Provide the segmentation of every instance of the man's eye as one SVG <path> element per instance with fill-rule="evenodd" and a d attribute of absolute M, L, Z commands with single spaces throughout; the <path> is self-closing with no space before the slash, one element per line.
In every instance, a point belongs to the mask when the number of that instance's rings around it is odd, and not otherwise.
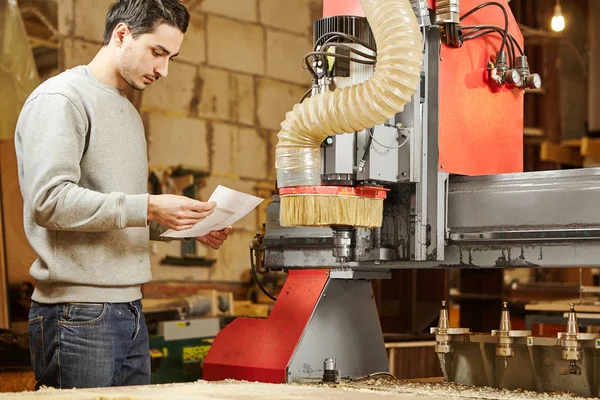
<path fill-rule="evenodd" d="M 153 51 L 153 55 L 157 57 L 161 57 L 162 55 L 162 54 L 154 50 Z"/>

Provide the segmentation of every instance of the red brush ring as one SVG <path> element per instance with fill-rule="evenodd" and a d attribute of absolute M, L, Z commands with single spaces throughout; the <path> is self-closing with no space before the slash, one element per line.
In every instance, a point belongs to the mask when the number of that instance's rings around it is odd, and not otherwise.
<path fill-rule="evenodd" d="M 386 192 L 390 190 L 382 187 L 362 186 L 357 187 L 335 186 L 301 186 L 297 187 L 287 187 L 278 189 L 281 196 L 290 195 L 332 195 L 355 196 L 369 198 L 385 199 L 387 195 Z"/>

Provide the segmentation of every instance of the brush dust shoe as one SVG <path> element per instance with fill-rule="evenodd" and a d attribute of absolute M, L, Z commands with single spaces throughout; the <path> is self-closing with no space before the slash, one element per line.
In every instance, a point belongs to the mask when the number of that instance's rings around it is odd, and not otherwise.
<path fill-rule="evenodd" d="M 287 227 L 298 226 L 322 226 L 341 225 L 362 228 L 376 228 L 382 226 L 383 212 L 383 203 L 388 189 L 377 187 L 349 187 L 327 186 L 307 186 L 305 187 L 290 187 L 280 189 L 280 224 Z"/>

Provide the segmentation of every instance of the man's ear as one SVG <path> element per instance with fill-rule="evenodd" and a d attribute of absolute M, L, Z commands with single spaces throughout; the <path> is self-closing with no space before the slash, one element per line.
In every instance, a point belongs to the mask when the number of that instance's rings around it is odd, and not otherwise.
<path fill-rule="evenodd" d="M 124 23 L 119 23 L 115 28 L 113 31 L 113 38 L 117 46 L 120 47 L 123 45 L 125 38 L 130 32 L 128 25 Z"/>

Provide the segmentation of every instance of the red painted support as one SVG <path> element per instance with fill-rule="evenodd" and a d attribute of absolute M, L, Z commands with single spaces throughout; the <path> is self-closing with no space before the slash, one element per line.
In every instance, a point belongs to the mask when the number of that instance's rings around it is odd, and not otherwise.
<path fill-rule="evenodd" d="M 203 364 L 203 379 L 210 381 L 229 379 L 256 381 L 271 383 L 284 383 L 287 379 L 287 367 L 315 308 L 328 278 L 328 270 L 291 270 L 289 276 L 268 319 L 237 318 L 218 334 Z"/>
<path fill-rule="evenodd" d="M 501 35 L 491 34 L 467 42 L 460 48 L 453 48 L 442 44 L 440 65 L 439 114 L 439 171 L 465 175 L 477 175 L 522 172 L 523 163 L 524 91 L 507 87 L 498 87 L 489 81 L 489 73 L 486 69 L 487 62 L 494 60 L 501 43 Z M 504 27 L 504 16 L 500 7 L 490 6 L 475 12 L 460 23 L 464 26 L 482 24 Z M 509 17 L 509 31 L 523 47 L 523 37 L 513 16 L 506 0 L 496 0 L 505 6 Z M 461 15 L 483 3 L 485 0 L 460 0 Z"/>

